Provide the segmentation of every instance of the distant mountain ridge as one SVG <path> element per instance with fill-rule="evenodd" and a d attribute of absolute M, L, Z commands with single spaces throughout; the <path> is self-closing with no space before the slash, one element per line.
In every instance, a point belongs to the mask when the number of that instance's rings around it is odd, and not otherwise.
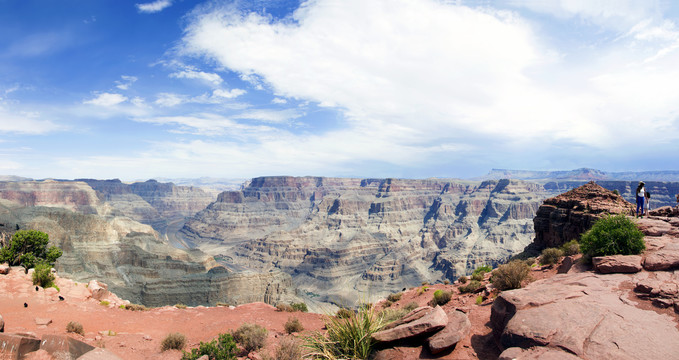
<path fill-rule="evenodd" d="M 631 171 L 621 172 L 610 172 L 588 168 L 578 168 L 580 169 L 557 171 L 544 171 L 522 170 L 500 169 L 493 169 L 487 174 L 473 180 L 491 180 L 508 179 L 527 180 L 539 182 L 543 182 L 558 180 L 580 180 L 587 181 L 608 180 L 631 181 L 655 181 L 672 182 L 679 181 L 679 170 L 640 171 L 638 172 Z"/>

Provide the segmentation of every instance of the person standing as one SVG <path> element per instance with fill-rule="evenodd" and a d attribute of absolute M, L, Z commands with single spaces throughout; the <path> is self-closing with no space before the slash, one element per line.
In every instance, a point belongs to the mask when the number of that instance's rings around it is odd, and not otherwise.
<path fill-rule="evenodd" d="M 647 190 L 645 190 L 645 213 L 647 217 L 649 215 L 650 207 L 650 199 L 651 195 L 649 191 Z"/>
<path fill-rule="evenodd" d="M 636 200 L 637 204 L 636 213 L 637 219 L 639 216 L 639 212 L 641 209 L 641 216 L 643 217 L 644 208 L 645 192 L 645 183 L 642 181 L 640 181 L 638 186 L 636 190 Z"/>

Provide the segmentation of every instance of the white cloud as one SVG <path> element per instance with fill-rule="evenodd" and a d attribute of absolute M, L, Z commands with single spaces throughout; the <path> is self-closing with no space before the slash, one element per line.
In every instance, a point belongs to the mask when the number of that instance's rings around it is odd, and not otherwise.
<path fill-rule="evenodd" d="M 115 81 L 116 85 L 117 88 L 121 90 L 128 90 L 130 86 L 138 80 L 138 78 L 134 76 L 132 76 L 122 75 L 121 77 L 122 81 Z"/>
<path fill-rule="evenodd" d="M 111 107 L 123 103 L 129 99 L 123 95 L 115 93 L 109 93 L 106 92 L 97 94 L 94 98 L 85 101 L 82 103 L 93 105 L 107 107 Z"/>
<path fill-rule="evenodd" d="M 660 49 L 673 49 L 645 43 L 649 51 L 639 52 L 630 41 L 639 41 L 631 36 L 621 39 L 603 39 L 606 43 L 592 50 L 592 57 L 558 52 L 527 22 L 514 12 L 451 5 L 440 1 L 374 1 L 348 0 L 341 2 L 319 0 L 305 3 L 290 18 L 279 21 L 254 13 L 239 13 L 231 7 L 210 7 L 190 20 L 182 46 L 183 55 L 205 57 L 240 74 L 241 78 L 281 96 L 314 102 L 344 112 L 344 134 L 353 140 L 366 140 L 357 148 L 365 154 L 374 144 L 362 134 L 378 134 L 386 129 L 399 129 L 392 138 L 383 140 L 392 148 L 422 149 L 413 153 L 434 155 L 444 148 L 467 149 L 490 143 L 497 149 L 534 149 L 556 143 L 566 143 L 598 148 L 613 148 L 636 139 L 638 120 L 624 114 L 635 114 L 648 124 L 664 118 L 664 139 L 678 138 L 676 115 L 679 111 L 679 97 L 671 63 L 679 58 L 674 54 L 648 65 L 642 63 Z M 624 20 L 629 29 L 654 10 L 627 1 L 617 8 L 600 3 L 578 6 L 564 1 L 555 12 L 566 17 L 577 16 L 602 19 L 607 25 Z M 644 36 L 667 39 L 673 28 L 670 23 Z M 346 153 L 355 148 L 343 146 L 339 148 Z M 348 139 L 334 138 L 341 143 L 349 143 Z"/>
<path fill-rule="evenodd" d="M 164 107 L 173 107 L 181 104 L 186 102 L 187 97 L 183 95 L 172 93 L 159 93 L 156 100 L 153 102 L 157 105 Z"/>
<path fill-rule="evenodd" d="M 173 78 L 196 79 L 209 83 L 214 86 L 220 85 L 224 81 L 218 74 L 192 70 L 184 70 L 177 72 L 171 73 L 169 76 Z"/>
<path fill-rule="evenodd" d="M 172 0 L 158 0 L 149 3 L 135 4 L 139 12 L 146 13 L 155 13 L 159 12 L 172 5 Z"/>
<path fill-rule="evenodd" d="M 213 97 L 218 98 L 232 99 L 242 95 L 246 93 L 246 91 L 242 89 L 235 89 L 227 90 L 221 89 L 217 89 L 213 91 Z"/>
<path fill-rule="evenodd" d="M 267 126 L 253 126 L 240 123 L 231 118 L 209 113 L 201 113 L 201 114 L 178 116 L 162 116 L 156 117 L 136 118 L 135 121 L 163 125 L 170 125 L 179 126 L 181 132 L 187 132 L 195 134 L 212 136 L 228 134 L 231 138 L 239 138 L 251 141 L 258 139 L 277 130 Z"/>
<path fill-rule="evenodd" d="M 286 99 L 275 97 L 272 101 L 272 103 L 277 104 L 287 104 L 287 100 Z"/>
<path fill-rule="evenodd" d="M 283 123 L 296 118 L 303 116 L 304 115 L 295 109 L 279 110 L 257 109 L 253 110 L 249 110 L 235 116 L 233 118 L 240 119 L 255 120 L 257 121 L 273 123 Z"/>
<path fill-rule="evenodd" d="M 12 110 L 4 108 L 0 102 L 0 133 L 12 133 L 36 135 L 39 134 L 44 134 L 56 131 L 62 130 L 63 128 L 51 121 L 40 119 L 40 114 L 33 112 L 28 112 Z"/>

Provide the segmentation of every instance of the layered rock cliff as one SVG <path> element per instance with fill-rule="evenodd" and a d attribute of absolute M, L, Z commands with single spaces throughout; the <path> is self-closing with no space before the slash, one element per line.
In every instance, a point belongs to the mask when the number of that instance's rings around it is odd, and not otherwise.
<path fill-rule="evenodd" d="M 182 232 L 203 250 L 215 256 L 233 268 L 245 268 L 261 270 L 280 269 L 292 275 L 295 286 L 311 296 L 318 295 L 323 299 L 335 302 L 351 301 L 357 296 L 379 296 L 398 289 L 460 276 L 483 264 L 495 264 L 526 246 L 533 238 L 532 219 L 543 199 L 550 195 L 538 184 L 508 180 L 473 182 L 445 180 L 357 179 L 302 177 L 263 177 L 254 179 L 242 190 L 221 193 L 217 200 L 187 222 Z"/>
<path fill-rule="evenodd" d="M 48 233 L 51 243 L 61 247 L 64 253 L 55 266 L 61 274 L 81 282 L 97 279 L 109 284 L 112 291 L 129 300 L 151 306 L 181 303 L 188 305 L 213 305 L 219 302 L 235 304 L 257 301 L 272 303 L 297 299 L 291 289 L 292 282 L 290 275 L 277 271 L 261 273 L 229 271 L 215 262 L 214 258 L 198 250 L 185 251 L 174 248 L 149 225 L 142 224 L 128 217 L 111 215 L 117 213 L 110 204 L 100 199 L 92 188 L 82 182 L 46 182 L 0 184 L 0 237 L 6 238 L 17 229 L 35 229 Z"/>

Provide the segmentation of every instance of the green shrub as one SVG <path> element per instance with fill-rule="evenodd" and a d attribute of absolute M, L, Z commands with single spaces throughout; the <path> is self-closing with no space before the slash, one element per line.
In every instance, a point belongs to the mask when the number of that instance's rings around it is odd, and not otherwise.
<path fill-rule="evenodd" d="M 542 251 L 540 258 L 540 264 L 543 265 L 552 265 L 558 263 L 558 262 L 563 255 L 563 253 L 560 249 L 554 248 L 547 248 Z"/>
<path fill-rule="evenodd" d="M 402 292 L 397 292 L 399 293 L 393 293 L 389 295 L 388 294 L 387 300 L 392 302 L 396 302 L 400 300 L 403 294 Z"/>
<path fill-rule="evenodd" d="M 433 306 L 439 305 L 443 305 L 449 302 L 452 296 L 451 292 L 446 291 L 438 289 L 434 292 L 432 300 L 430 303 Z"/>
<path fill-rule="evenodd" d="M 535 263 L 537 259 L 534 257 L 530 257 L 524 260 L 523 260 L 527 266 L 533 266 Z"/>
<path fill-rule="evenodd" d="M 294 311 L 307 312 L 308 312 L 308 309 L 306 304 L 304 303 L 292 303 L 291 306 L 292 307 Z"/>
<path fill-rule="evenodd" d="M 283 303 L 278 303 L 276 306 L 276 310 L 280 312 L 293 312 L 295 311 L 291 305 Z"/>
<path fill-rule="evenodd" d="M 474 280 L 472 280 L 467 284 L 459 287 L 459 291 L 462 293 L 472 293 L 476 292 L 482 288 L 483 286 L 480 281 Z"/>
<path fill-rule="evenodd" d="M 633 221 L 629 219 L 624 215 L 610 216 L 610 215 L 596 221 L 590 230 L 589 230 L 581 236 L 580 249 L 582 252 L 590 257 L 622 254 L 627 255 L 640 254 L 645 248 L 645 244 L 643 240 L 644 235 L 636 226 Z"/>
<path fill-rule="evenodd" d="M 106 300 L 101 300 L 99 304 L 103 306 L 107 306 L 110 305 L 110 302 Z"/>
<path fill-rule="evenodd" d="M 471 280 L 476 281 L 483 281 L 484 279 L 484 274 L 486 273 L 473 273 L 471 276 Z"/>
<path fill-rule="evenodd" d="M 124 309 L 132 311 L 147 311 L 148 309 L 146 306 L 138 304 L 126 304 L 124 308 Z"/>
<path fill-rule="evenodd" d="M 217 339 L 211 341 L 206 343 L 200 342 L 198 348 L 191 349 L 191 352 L 184 352 L 182 360 L 196 360 L 204 355 L 208 356 L 210 360 L 236 360 L 237 348 L 236 343 L 230 334 L 219 334 Z"/>
<path fill-rule="evenodd" d="M 476 305 L 481 305 L 483 302 L 483 296 L 477 296 L 475 302 Z"/>
<path fill-rule="evenodd" d="M 66 331 L 70 333 L 76 333 L 82 336 L 84 336 L 85 335 L 83 327 L 79 322 L 71 321 L 67 324 L 66 329 Z"/>
<path fill-rule="evenodd" d="M 461 284 L 465 284 L 468 280 L 469 279 L 465 276 L 462 276 L 458 278 L 459 283 Z"/>
<path fill-rule="evenodd" d="M 49 241 L 47 233 L 35 230 L 19 230 L 14 233 L 7 246 L 0 248 L 0 263 L 6 262 L 13 266 L 24 266 L 26 269 L 34 267 L 37 263 L 44 262 L 51 266 L 62 255 L 62 251 L 58 248 L 53 246 L 46 248 Z"/>
<path fill-rule="evenodd" d="M 35 265 L 34 271 L 32 275 L 32 281 L 34 285 L 38 285 L 44 288 L 50 287 L 54 285 L 55 276 L 51 271 L 51 266 L 47 263 L 42 262 Z"/>
<path fill-rule="evenodd" d="M 277 346 L 275 353 L 275 360 L 301 360 L 303 356 L 302 348 L 298 340 L 293 337 L 285 337 L 280 340 L 278 347 Z"/>
<path fill-rule="evenodd" d="M 616 189 L 614 189 L 613 192 L 614 194 L 619 195 L 620 195 L 619 191 Z"/>
<path fill-rule="evenodd" d="M 422 286 L 422 287 L 418 289 L 417 294 L 418 296 L 421 295 L 428 290 L 428 287 L 426 286 Z"/>
<path fill-rule="evenodd" d="M 185 335 L 178 333 L 169 333 L 161 342 L 161 351 L 174 350 L 183 350 L 186 345 L 187 341 Z"/>
<path fill-rule="evenodd" d="M 245 349 L 249 352 L 258 350 L 264 346 L 266 341 L 267 335 L 268 333 L 266 329 L 259 325 L 249 323 L 245 323 L 236 330 L 232 334 L 235 341 L 241 345 Z"/>
<path fill-rule="evenodd" d="M 376 313 L 373 307 L 368 308 L 364 307 L 350 317 L 343 319 L 335 317 L 330 317 L 326 323 L 326 327 L 327 331 L 325 335 L 319 332 L 315 332 L 311 335 L 305 338 L 306 345 L 311 352 L 308 356 L 315 359 L 367 359 L 372 352 L 375 344 L 372 338 L 372 334 L 382 329 L 384 323 L 381 314 Z"/>
<path fill-rule="evenodd" d="M 301 323 L 298 318 L 294 317 L 290 317 L 292 318 L 288 318 L 288 319 L 284 325 L 284 327 L 285 331 L 289 334 L 291 334 L 295 332 L 300 332 L 304 330 L 304 326 Z"/>
<path fill-rule="evenodd" d="M 521 287 L 521 283 L 528 278 L 530 272 L 530 268 L 523 260 L 515 260 L 500 266 L 493 272 L 491 280 L 492 284 L 498 289 L 501 290 L 517 289 Z"/>
<path fill-rule="evenodd" d="M 180 309 L 185 309 L 188 307 L 184 304 L 175 304 L 174 307 Z"/>
<path fill-rule="evenodd" d="M 490 266 L 486 265 L 479 267 L 478 268 L 474 270 L 472 274 L 479 274 L 479 273 L 483 274 L 488 273 L 492 271 L 492 269 Z"/>
<path fill-rule="evenodd" d="M 565 256 L 571 256 L 580 253 L 580 247 L 578 241 L 574 239 L 564 244 L 560 248 L 561 250 Z"/>
<path fill-rule="evenodd" d="M 336 313 L 335 317 L 342 319 L 347 318 L 353 315 L 355 313 L 351 310 L 346 308 L 340 308 Z"/>

